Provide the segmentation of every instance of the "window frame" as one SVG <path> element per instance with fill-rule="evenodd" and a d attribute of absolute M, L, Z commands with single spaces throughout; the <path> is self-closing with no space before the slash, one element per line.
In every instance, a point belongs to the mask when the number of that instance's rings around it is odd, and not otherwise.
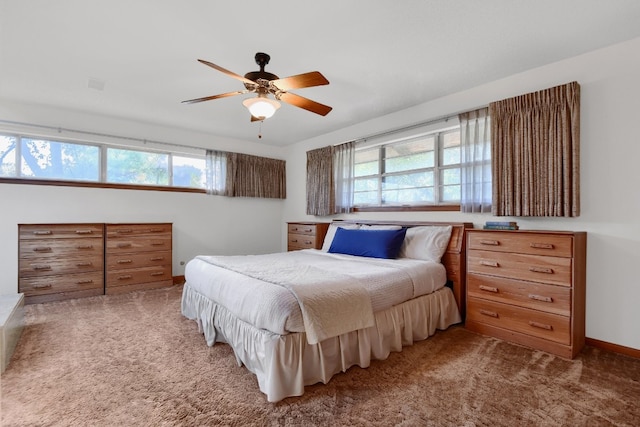
<path fill-rule="evenodd" d="M 355 178 L 353 180 L 365 177 L 369 178 L 377 177 L 378 181 L 377 190 L 379 205 L 354 205 L 354 212 L 396 212 L 419 211 L 460 211 L 460 201 L 447 202 L 443 200 L 443 185 L 441 175 L 443 170 L 463 167 L 461 163 L 450 165 L 444 165 L 444 134 L 455 131 L 460 132 L 460 125 L 456 124 L 451 126 L 443 126 L 427 132 L 417 132 L 398 138 L 392 138 L 373 144 L 364 144 L 355 150 L 370 150 L 376 146 L 378 150 L 378 173 Z M 384 177 L 410 172 L 419 172 L 421 171 L 433 171 L 433 187 L 435 203 L 393 204 L 383 204 L 381 198 Z M 434 166 L 390 173 L 386 174 L 384 170 L 385 149 L 408 141 L 434 135 Z"/>
<path fill-rule="evenodd" d="M 191 153 L 189 154 L 176 151 L 147 148 L 134 145 L 124 145 L 85 141 L 62 138 L 54 138 L 50 136 L 34 135 L 25 133 L 7 132 L 2 131 L 0 136 L 14 138 L 16 139 L 15 156 L 15 176 L 0 176 L 0 183 L 13 184 L 42 185 L 121 189 L 179 192 L 198 193 L 206 194 L 206 188 L 177 186 L 173 184 L 173 156 L 193 158 L 205 160 L 206 166 L 206 157 L 204 153 L 200 155 Z M 90 180 L 31 177 L 22 175 L 22 147 L 23 139 L 30 139 L 54 143 L 71 144 L 94 147 L 98 147 L 98 180 Z M 107 182 L 107 152 L 109 148 L 137 151 L 145 153 L 164 154 L 168 156 L 167 166 L 168 184 L 162 185 Z M 207 174 L 205 169 L 202 174 Z"/>

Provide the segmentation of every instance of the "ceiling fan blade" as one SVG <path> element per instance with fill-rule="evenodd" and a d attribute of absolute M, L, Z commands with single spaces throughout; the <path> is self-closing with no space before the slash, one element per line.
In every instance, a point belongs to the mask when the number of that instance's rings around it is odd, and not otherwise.
<path fill-rule="evenodd" d="M 296 106 L 320 115 L 325 116 L 332 110 L 332 107 L 325 105 L 319 103 L 311 100 L 289 92 L 285 92 L 280 95 L 278 99 L 289 104 Z"/>
<path fill-rule="evenodd" d="M 257 83 L 244 77 L 230 71 L 224 68 L 212 63 L 205 60 L 199 59 L 198 60 L 198 61 L 223 73 L 231 77 L 239 80 L 246 84 L 257 86 Z"/>
<path fill-rule="evenodd" d="M 251 118 L 250 121 L 253 122 L 257 121 L 261 121 L 264 119 L 260 119 L 252 115 L 251 114 Z"/>
<path fill-rule="evenodd" d="M 317 71 L 306 73 L 274 80 L 270 82 L 282 91 L 287 91 L 292 89 L 296 89 L 317 86 L 326 85 L 330 83 L 321 73 Z"/>
<path fill-rule="evenodd" d="M 243 91 L 238 91 L 226 93 L 210 96 L 194 99 L 182 101 L 182 103 L 186 103 L 191 104 L 206 101 L 222 98 L 227 97 L 243 94 L 250 92 L 252 92 L 248 90 L 241 90 Z"/>

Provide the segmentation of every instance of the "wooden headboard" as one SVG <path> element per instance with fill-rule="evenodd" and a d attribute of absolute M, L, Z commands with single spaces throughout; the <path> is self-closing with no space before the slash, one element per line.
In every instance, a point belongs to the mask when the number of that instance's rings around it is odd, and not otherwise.
<path fill-rule="evenodd" d="M 465 222 L 431 222 L 397 221 L 361 220 L 334 220 L 333 223 L 379 225 L 397 225 L 405 227 L 424 226 L 439 226 L 452 225 L 452 234 L 446 251 L 441 260 L 447 271 L 447 279 L 452 288 L 459 310 L 463 319 L 465 318 L 466 296 L 466 267 L 465 263 L 466 259 L 465 230 L 469 228 L 473 228 L 473 223 Z"/>

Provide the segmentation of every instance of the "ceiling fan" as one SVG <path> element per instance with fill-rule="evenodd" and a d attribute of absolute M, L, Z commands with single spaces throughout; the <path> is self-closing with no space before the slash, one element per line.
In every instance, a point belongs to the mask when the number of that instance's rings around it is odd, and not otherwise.
<path fill-rule="evenodd" d="M 248 108 L 251 114 L 251 121 L 262 121 L 272 116 L 280 106 L 281 101 L 323 116 L 327 115 L 333 108 L 289 92 L 292 89 L 298 89 L 330 84 L 329 82 L 321 73 L 317 71 L 281 78 L 264 70 L 265 65 L 269 63 L 270 55 L 258 51 L 255 55 L 255 60 L 261 70 L 246 73 L 243 77 L 208 61 L 198 59 L 198 61 L 244 83 L 245 89 L 216 95 L 183 101 L 183 103 L 195 103 L 233 96 L 248 93 L 256 93 L 257 97 L 245 99 L 242 104 Z M 271 95 L 276 99 L 270 99 L 267 95 Z"/>

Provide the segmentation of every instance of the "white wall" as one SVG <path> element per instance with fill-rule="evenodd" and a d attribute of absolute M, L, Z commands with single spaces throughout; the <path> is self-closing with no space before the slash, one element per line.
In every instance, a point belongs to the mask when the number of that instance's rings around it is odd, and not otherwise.
<path fill-rule="evenodd" d="M 18 223 L 105 222 L 173 222 L 173 276 L 184 275 L 184 263 L 199 254 L 243 254 L 277 252 L 280 248 L 283 201 L 274 199 L 232 198 L 194 193 L 46 186 L 0 183 L 0 295 L 17 293 L 18 249 Z M 0 119 L 79 129 L 166 142 L 178 143 L 265 156 L 283 159 L 282 149 L 249 142 L 223 139 L 177 129 L 165 128 L 52 108 L 1 101 L 0 106 Z M 101 142 L 113 142 L 97 137 L 54 132 L 54 138 L 88 138 Z M 0 129 L 9 127 L 0 123 Z M 39 129 L 40 133 L 52 132 Z"/>
<path fill-rule="evenodd" d="M 640 281 L 637 268 L 640 261 L 640 191 L 639 187 L 640 149 L 639 126 L 640 96 L 640 38 L 516 75 L 354 126 L 291 146 L 287 155 L 288 179 L 288 196 L 284 208 L 284 221 L 330 219 L 309 217 L 305 213 L 305 181 L 299 177 L 304 176 L 307 150 L 330 145 L 486 105 L 490 102 L 578 80 L 581 86 L 581 217 L 570 219 L 514 218 L 522 228 L 583 231 L 588 231 L 586 333 L 588 337 L 640 350 L 640 330 L 637 315 L 640 298 Z M 468 221 L 479 227 L 492 216 L 483 214 L 412 212 L 411 213 L 359 214 L 351 217 L 379 219 Z"/>

